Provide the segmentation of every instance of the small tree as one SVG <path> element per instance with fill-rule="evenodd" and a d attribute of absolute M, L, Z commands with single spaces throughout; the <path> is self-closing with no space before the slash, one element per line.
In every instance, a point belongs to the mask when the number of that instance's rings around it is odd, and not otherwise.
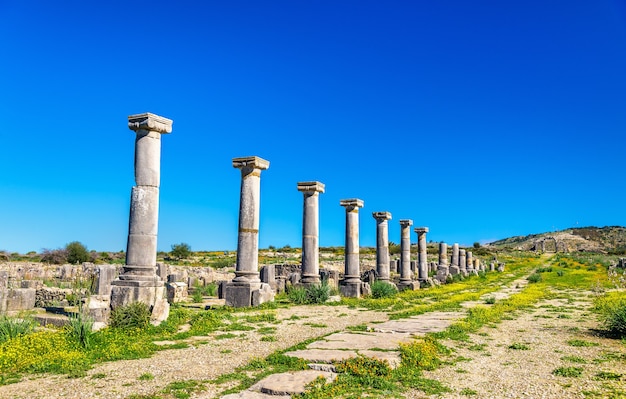
<path fill-rule="evenodd" d="M 65 248 L 67 255 L 67 262 L 73 264 L 77 264 L 89 261 L 90 259 L 90 255 L 86 247 L 82 243 L 75 241 L 67 244 Z"/>
<path fill-rule="evenodd" d="M 64 249 L 57 249 L 53 250 L 49 249 L 42 249 L 41 261 L 45 263 L 56 264 L 63 264 L 67 262 L 67 251 Z"/>
<path fill-rule="evenodd" d="M 171 248 L 170 256 L 178 260 L 188 258 L 191 254 L 191 248 L 188 244 L 184 243 L 179 243 L 181 244 L 173 244 Z"/>
<path fill-rule="evenodd" d="M 477 249 L 481 247 L 481 244 L 478 242 L 474 242 L 473 245 L 474 248 Z"/>

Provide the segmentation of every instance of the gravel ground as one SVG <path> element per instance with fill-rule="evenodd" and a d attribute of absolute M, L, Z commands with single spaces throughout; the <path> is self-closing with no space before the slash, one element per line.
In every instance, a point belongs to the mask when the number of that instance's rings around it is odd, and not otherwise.
<path fill-rule="evenodd" d="M 571 304 L 565 299 L 541 302 L 533 309 L 519 312 L 512 320 L 506 320 L 492 328 L 484 327 L 476 334 L 471 335 L 470 342 L 442 341 L 446 346 L 454 350 L 453 358 L 460 356 L 466 359 L 430 372 L 425 372 L 425 377 L 437 380 L 449 387 L 453 392 L 430 396 L 418 391 L 408 392 L 407 398 L 544 398 L 564 399 L 569 398 L 626 398 L 626 385 L 623 381 L 598 378 L 598 373 L 608 372 L 626 375 L 626 352 L 622 343 L 618 340 L 603 338 L 594 331 L 598 324 L 596 317 L 588 311 L 592 301 L 591 293 L 571 293 L 577 300 Z M 582 375 L 578 377 L 566 377 L 554 375 L 553 371 L 561 367 L 582 367 Z M 581 340 L 598 345 L 580 347 L 567 344 L 572 340 Z M 526 345 L 527 350 L 508 348 L 514 344 Z"/>

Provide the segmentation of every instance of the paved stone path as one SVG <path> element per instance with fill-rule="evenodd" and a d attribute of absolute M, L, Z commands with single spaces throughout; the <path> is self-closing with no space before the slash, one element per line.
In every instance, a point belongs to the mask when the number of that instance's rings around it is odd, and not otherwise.
<path fill-rule="evenodd" d="M 392 368 L 400 364 L 399 344 L 411 342 L 416 336 L 423 336 L 427 333 L 439 332 L 444 330 L 456 321 L 466 317 L 467 309 L 486 302 L 482 301 L 467 301 L 462 304 L 463 311 L 451 312 L 436 311 L 400 320 L 392 320 L 379 324 L 368 326 L 368 331 L 364 332 L 345 331 L 329 335 L 321 340 L 310 343 L 305 349 L 285 353 L 285 355 L 300 358 L 309 362 L 311 370 L 283 373 L 271 375 L 260 381 L 245 391 L 239 393 L 222 396 L 221 399 L 249 399 L 290 398 L 292 394 L 302 393 L 306 384 L 321 376 L 325 378 L 330 382 L 336 377 L 332 363 L 361 355 L 381 360 L 387 360 Z M 527 280 L 523 278 L 514 281 L 500 291 L 485 295 L 485 297 L 494 297 L 498 300 L 505 299 L 518 292 L 527 284 Z"/>

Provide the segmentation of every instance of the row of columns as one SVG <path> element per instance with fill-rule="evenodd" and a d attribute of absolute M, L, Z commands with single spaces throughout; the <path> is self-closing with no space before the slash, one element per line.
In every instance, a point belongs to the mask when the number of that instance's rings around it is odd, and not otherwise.
<path fill-rule="evenodd" d="M 162 295 L 164 283 L 156 273 L 161 134 L 171 133 L 173 121 L 150 113 L 129 116 L 128 127 L 136 133 L 135 150 L 135 185 L 131 191 L 131 199 L 126 263 L 118 279 L 112 283 L 111 300 L 112 308 L 132 302 L 141 301 L 153 306 Z M 273 299 L 273 293 L 268 285 L 261 282 L 258 269 L 258 239 L 260 208 L 260 173 L 269 168 L 269 161 L 256 156 L 233 158 L 232 165 L 241 172 L 241 179 L 237 255 L 235 278 L 223 288 L 226 304 L 237 307 L 256 305 Z M 302 284 L 307 285 L 319 284 L 319 194 L 325 191 L 324 183 L 314 181 L 297 183 L 297 189 L 304 195 L 302 238 Z M 362 200 L 354 198 L 339 201 L 346 211 L 345 248 L 345 277 L 341 287 L 345 296 L 360 296 L 361 288 L 359 256 L 359 209 L 365 204 Z M 380 280 L 390 282 L 388 238 L 388 222 L 391 218 L 391 212 L 373 212 L 377 225 L 377 270 Z M 410 247 L 410 229 L 414 221 L 403 218 L 400 222 L 401 229 L 400 288 L 407 288 L 414 284 L 411 274 Z M 428 277 L 426 253 L 426 240 L 427 226 L 413 229 L 418 235 L 418 280 L 425 281 Z M 466 253 L 453 244 L 452 266 L 463 269 L 472 264 L 471 252 Z M 440 246 L 439 268 L 448 269 L 447 246 L 444 242 Z"/>

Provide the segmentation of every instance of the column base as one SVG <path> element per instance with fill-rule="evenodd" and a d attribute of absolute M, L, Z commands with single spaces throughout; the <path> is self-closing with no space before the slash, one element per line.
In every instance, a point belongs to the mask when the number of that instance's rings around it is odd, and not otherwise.
<path fill-rule="evenodd" d="M 231 306 L 236 308 L 241 307 L 246 307 L 257 306 L 266 302 L 270 302 L 274 300 L 274 293 L 269 284 L 261 283 L 242 283 L 233 281 L 224 285 L 223 290 L 223 294 L 226 306 Z"/>
<path fill-rule="evenodd" d="M 450 266 L 449 269 L 449 273 L 454 276 L 460 273 L 460 268 L 457 266 Z"/>
<path fill-rule="evenodd" d="M 302 274 L 302 277 L 300 281 L 301 284 L 306 287 L 314 285 L 319 285 L 321 284 L 321 280 L 319 274 Z"/>
<path fill-rule="evenodd" d="M 400 281 L 397 285 L 397 287 L 399 291 L 408 290 L 418 290 L 420 287 L 420 283 L 417 281 Z"/>
<path fill-rule="evenodd" d="M 361 294 L 361 280 L 355 283 L 344 280 L 339 287 L 341 295 L 345 297 L 349 297 L 360 298 Z"/>
<path fill-rule="evenodd" d="M 111 283 L 111 307 L 113 310 L 121 306 L 124 306 L 136 302 L 141 302 L 152 308 L 158 299 L 163 299 L 165 290 L 164 285 L 162 281 L 144 281 L 122 280 L 116 280 Z"/>

